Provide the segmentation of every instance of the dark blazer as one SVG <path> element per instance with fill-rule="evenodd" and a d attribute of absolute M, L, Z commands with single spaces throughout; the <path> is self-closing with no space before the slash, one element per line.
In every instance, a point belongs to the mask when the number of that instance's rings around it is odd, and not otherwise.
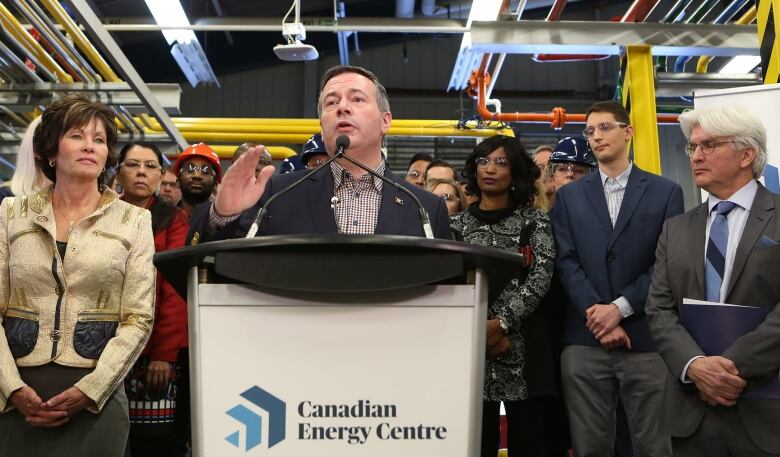
<path fill-rule="evenodd" d="M 627 298 L 633 310 L 633 315 L 621 321 L 621 325 L 630 337 L 633 351 L 653 351 L 654 347 L 645 318 L 644 308 L 655 259 L 655 249 L 664 221 L 684 211 L 682 188 L 672 181 L 643 171 L 634 164 L 628 180 L 619 214 L 614 229 L 611 223 L 600 175 L 595 172 L 559 190 L 551 216 L 557 247 L 556 270 L 567 297 L 564 318 L 563 343 L 570 344 L 601 346 L 585 325 L 585 311 L 595 303 L 609 303 L 623 295 Z"/>
<path fill-rule="evenodd" d="M 678 305 L 686 298 L 704 300 L 706 295 L 704 277 L 705 235 L 708 216 L 707 202 L 667 222 L 660 238 L 656 255 L 657 260 L 647 305 L 648 320 L 659 352 L 669 368 L 665 405 L 667 426 L 672 437 L 688 437 L 694 432 L 702 420 L 707 404 L 700 400 L 697 389 L 691 384 L 684 384 L 678 379 L 690 359 L 704 353 L 678 320 Z M 766 307 L 773 309 L 756 330 L 741 337 L 721 355 L 734 362 L 742 377 L 748 380 L 747 391 L 772 377 L 777 377 L 780 365 L 780 196 L 770 193 L 760 184 L 739 242 L 725 299 L 726 303 Z M 736 407 L 749 435 L 758 447 L 768 454 L 780 453 L 780 435 L 777 424 L 780 413 L 780 401 L 738 399 Z"/>
<path fill-rule="evenodd" d="M 262 235 L 295 234 L 320 234 L 339 233 L 330 201 L 335 187 L 331 169 L 323 169 L 286 194 L 275 200 L 268 209 L 267 219 L 262 228 Z M 240 218 L 225 226 L 211 237 L 205 233 L 210 203 L 204 203 L 193 212 L 190 232 L 187 239 L 189 245 L 194 233 L 198 233 L 199 242 L 214 241 L 245 236 L 261 206 L 274 194 L 286 188 L 304 176 L 305 171 L 272 176 L 260 201 L 251 208 L 243 212 Z M 424 236 L 416 204 L 409 196 L 386 183 L 383 183 L 381 204 L 375 234 Z M 386 169 L 385 176 L 407 188 L 416 195 L 429 214 L 434 234 L 437 238 L 451 238 L 448 212 L 442 199 L 407 182 Z"/>

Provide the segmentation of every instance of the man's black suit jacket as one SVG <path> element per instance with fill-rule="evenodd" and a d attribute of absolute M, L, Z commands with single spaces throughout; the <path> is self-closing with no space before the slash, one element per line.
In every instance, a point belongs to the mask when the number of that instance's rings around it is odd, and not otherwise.
<path fill-rule="evenodd" d="M 284 195 L 275 200 L 268 209 L 267 218 L 262 227 L 262 235 L 300 234 L 322 234 L 339 233 L 331 205 L 331 199 L 334 193 L 334 179 L 330 168 L 321 170 Z M 272 176 L 261 199 L 252 207 L 243 212 L 239 218 L 223 227 L 210 237 L 206 232 L 210 202 L 199 205 L 192 215 L 186 244 L 191 244 L 194 234 L 200 243 L 210 241 L 244 237 L 248 231 L 259 209 L 276 193 L 288 187 L 303 177 L 305 171 Z M 383 183 L 380 210 L 374 234 L 424 236 L 416 204 L 410 197 L 387 183 Z M 420 201 L 429 214 L 435 238 L 451 239 L 448 212 L 442 199 L 407 182 L 386 169 L 385 176 L 410 190 Z"/>

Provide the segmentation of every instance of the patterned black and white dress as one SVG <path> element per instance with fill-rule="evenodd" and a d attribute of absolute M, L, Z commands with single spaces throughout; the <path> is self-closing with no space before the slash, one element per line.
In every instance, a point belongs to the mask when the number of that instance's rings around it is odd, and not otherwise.
<path fill-rule="evenodd" d="M 526 357 L 526 341 L 523 334 L 523 323 L 538 306 L 549 288 L 554 268 L 555 248 L 550 220 L 545 212 L 529 207 L 491 211 L 483 211 L 478 208 L 478 203 L 474 203 L 467 210 L 451 216 L 451 227 L 462 236 L 464 241 L 472 244 L 517 252 L 530 244 L 531 259 L 527 273 L 513 279 L 499 295 L 489 304 L 488 319 L 500 317 L 509 327 L 510 350 L 499 360 L 486 359 L 485 366 L 484 401 L 503 401 L 524 400 L 529 397 L 524 369 Z"/>

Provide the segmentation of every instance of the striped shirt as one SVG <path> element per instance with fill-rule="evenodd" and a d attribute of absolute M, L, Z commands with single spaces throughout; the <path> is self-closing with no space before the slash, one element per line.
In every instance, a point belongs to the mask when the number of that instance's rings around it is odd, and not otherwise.
<path fill-rule="evenodd" d="M 334 196 L 337 200 L 334 206 L 334 213 L 340 233 L 351 234 L 373 234 L 377 224 L 381 202 L 382 180 L 366 172 L 360 179 L 355 179 L 353 175 L 338 163 L 332 161 L 331 165 L 334 181 Z M 380 175 L 384 175 L 385 167 L 385 162 L 381 161 L 378 167 L 372 171 Z"/>
<path fill-rule="evenodd" d="M 603 186 L 608 209 L 612 225 L 614 227 L 620 210 L 631 170 L 632 170 L 632 163 L 630 162 L 628 168 L 615 178 L 609 177 L 600 170 L 601 179 Z"/>
<path fill-rule="evenodd" d="M 618 217 L 631 171 L 634 165 L 630 161 L 628 167 L 620 174 L 615 178 L 610 177 L 600 170 L 601 181 L 604 188 L 604 192 L 609 214 L 613 228 Z M 621 314 L 625 318 L 633 314 L 633 310 L 630 305 L 626 297 L 622 296 L 612 301 L 619 309 Z"/>

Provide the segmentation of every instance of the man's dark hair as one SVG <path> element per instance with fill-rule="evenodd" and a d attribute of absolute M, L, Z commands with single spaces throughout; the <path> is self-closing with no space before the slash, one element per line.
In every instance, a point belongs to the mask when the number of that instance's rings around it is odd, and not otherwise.
<path fill-rule="evenodd" d="M 427 177 L 428 170 L 432 168 L 438 167 L 442 167 L 449 168 L 452 172 L 454 181 L 457 181 L 457 172 L 455 168 L 448 162 L 444 160 L 440 159 L 436 159 L 429 163 L 426 168 L 425 172 Z"/>
<path fill-rule="evenodd" d="M 586 122 L 591 113 L 598 112 L 612 113 L 616 121 L 621 123 L 630 124 L 630 115 L 623 105 L 617 102 L 609 100 L 610 101 L 603 101 L 595 103 L 586 110 L 585 116 Z"/>
<path fill-rule="evenodd" d="M 414 162 L 419 161 L 433 162 L 435 160 L 429 154 L 423 153 L 420 153 L 413 155 L 409 162 L 409 168 Z"/>
<path fill-rule="evenodd" d="M 379 109 L 381 113 L 390 112 L 390 107 L 387 92 L 383 85 L 380 83 L 378 77 L 368 70 L 361 67 L 346 65 L 340 65 L 329 68 L 322 77 L 319 88 L 319 95 L 317 108 L 318 112 L 318 116 L 322 116 L 322 104 L 324 95 L 323 91 L 329 80 L 339 75 L 346 73 L 353 73 L 361 75 L 372 81 L 376 91 L 376 98 Z"/>
<path fill-rule="evenodd" d="M 502 146 L 510 163 L 510 170 L 512 181 L 509 193 L 510 199 L 510 207 L 515 208 L 531 205 L 537 192 L 535 181 L 540 177 L 541 173 L 526 151 L 523 145 L 518 139 L 502 135 L 496 135 L 483 141 L 477 145 L 467 159 L 462 174 L 467 180 L 467 193 L 477 196 L 481 195 L 476 176 L 476 158 L 487 156 Z"/>

